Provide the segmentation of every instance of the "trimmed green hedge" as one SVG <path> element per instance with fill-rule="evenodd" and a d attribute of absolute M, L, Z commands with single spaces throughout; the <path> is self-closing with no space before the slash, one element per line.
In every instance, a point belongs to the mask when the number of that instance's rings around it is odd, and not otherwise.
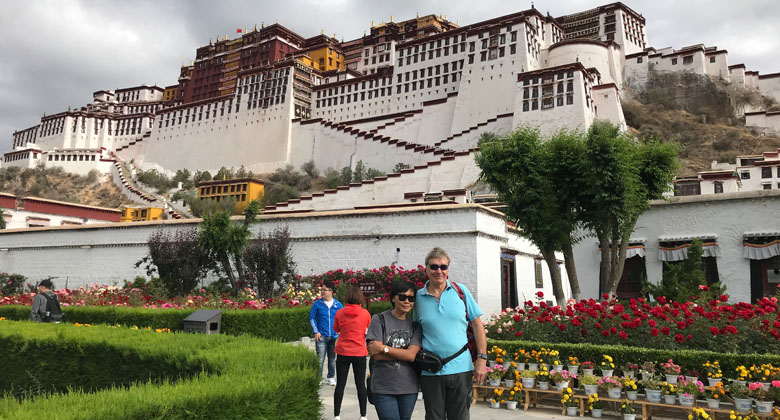
<path fill-rule="evenodd" d="M 550 343 L 516 340 L 509 341 L 495 340 L 488 340 L 488 349 L 497 346 L 507 351 L 508 356 L 521 349 L 530 350 L 544 348 L 554 349 L 560 352 L 559 359 L 565 364 L 569 356 L 577 356 L 580 362 L 591 361 L 598 365 L 604 354 L 611 355 L 618 370 L 622 364 L 630 362 L 640 364 L 645 361 L 662 362 L 672 359 L 684 370 L 689 369 L 702 370 L 702 365 L 708 361 L 719 361 L 724 378 L 734 378 L 736 367 L 742 365 L 749 367 L 754 364 L 770 363 L 776 366 L 780 366 L 780 355 L 773 354 L 735 353 L 720 353 L 707 351 L 655 349 L 617 345 L 597 345 L 581 343 Z"/>
<path fill-rule="evenodd" d="M 41 418 L 70 420 L 91 419 L 309 419 L 318 418 L 321 406 L 318 393 L 319 385 L 317 358 L 308 349 L 250 337 L 210 336 L 194 334 L 161 334 L 151 331 L 101 326 L 85 327 L 63 324 L 41 324 L 25 322 L 0 321 L 0 371 L 3 375 L 2 385 L 5 392 L 13 388 L 17 396 L 26 391 L 68 391 L 19 400 L 9 396 L 0 399 L 0 419 L 29 420 Z"/>
<path fill-rule="evenodd" d="M 311 328 L 308 322 L 310 307 L 305 307 L 255 310 L 222 310 L 222 333 L 232 335 L 246 334 L 251 336 L 284 341 L 295 341 L 304 336 L 312 336 Z M 149 309 L 106 306 L 80 307 L 71 306 L 62 308 L 65 315 L 64 321 L 70 323 L 118 325 L 159 328 L 167 328 L 173 330 L 182 330 L 182 320 L 193 313 L 196 309 Z M 0 306 L 0 317 L 5 317 L 10 320 L 29 320 L 30 307 L 17 305 Z M 371 304 L 370 312 L 374 314 L 390 309 L 390 304 L 385 302 Z"/>

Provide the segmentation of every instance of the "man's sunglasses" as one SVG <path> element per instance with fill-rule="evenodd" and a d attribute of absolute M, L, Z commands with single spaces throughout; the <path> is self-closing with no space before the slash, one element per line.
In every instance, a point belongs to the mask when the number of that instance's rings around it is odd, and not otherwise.
<path fill-rule="evenodd" d="M 395 295 L 397 296 L 399 301 L 407 301 L 407 300 L 411 303 L 415 302 L 416 297 L 413 295 L 409 296 L 411 295 L 398 294 L 400 295 Z"/>
<path fill-rule="evenodd" d="M 438 271 L 436 270 L 441 269 L 442 271 L 446 271 L 448 269 L 448 265 L 446 264 L 441 265 L 437 264 L 430 264 L 429 267 L 429 269 L 433 271 Z"/>

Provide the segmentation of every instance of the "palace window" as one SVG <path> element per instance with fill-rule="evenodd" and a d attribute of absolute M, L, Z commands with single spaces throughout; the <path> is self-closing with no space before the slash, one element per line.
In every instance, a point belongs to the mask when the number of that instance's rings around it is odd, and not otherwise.
<path fill-rule="evenodd" d="M 678 58 L 674 58 L 671 60 L 671 64 L 674 65 L 676 65 L 678 60 L 676 59 Z"/>
<path fill-rule="evenodd" d="M 683 64 L 685 65 L 692 64 L 693 62 L 693 56 L 686 56 L 684 57 L 683 58 Z"/>
<path fill-rule="evenodd" d="M 772 178 L 772 172 L 771 167 L 765 167 L 761 168 L 762 175 L 760 176 L 763 178 Z"/>

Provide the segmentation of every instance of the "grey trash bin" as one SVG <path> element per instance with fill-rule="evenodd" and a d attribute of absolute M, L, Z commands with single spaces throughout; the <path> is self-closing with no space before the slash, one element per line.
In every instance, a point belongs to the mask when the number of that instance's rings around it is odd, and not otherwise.
<path fill-rule="evenodd" d="M 221 330 L 221 310 L 198 310 L 183 320 L 183 329 L 185 332 L 205 334 L 220 334 Z"/>

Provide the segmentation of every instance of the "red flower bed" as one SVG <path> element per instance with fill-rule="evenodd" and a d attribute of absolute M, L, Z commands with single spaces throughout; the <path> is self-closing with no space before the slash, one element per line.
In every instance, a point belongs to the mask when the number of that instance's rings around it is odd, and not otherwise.
<path fill-rule="evenodd" d="M 780 314 L 777 297 L 763 298 L 754 305 L 742 302 L 729 304 L 728 296 L 724 295 L 714 299 L 685 302 L 671 302 L 662 297 L 652 304 L 642 299 L 631 299 L 627 305 L 616 300 L 593 300 L 569 301 L 565 307 L 557 306 L 551 307 L 542 302 L 527 301 L 522 307 L 510 308 L 492 316 L 486 323 L 489 338 L 536 340 L 546 342 L 559 342 L 605 344 L 621 344 L 664 349 L 696 349 L 723 352 L 751 352 L 764 353 L 780 351 Z"/>
<path fill-rule="evenodd" d="M 227 294 L 208 293 L 205 289 L 201 289 L 188 296 L 164 298 L 147 293 L 147 289 L 139 288 L 125 288 L 95 284 L 91 286 L 74 289 L 59 289 L 55 291 L 62 306 L 110 306 L 155 308 L 260 309 L 269 308 L 307 306 L 319 297 L 318 285 L 327 280 L 333 281 L 339 290 L 343 290 L 346 285 L 365 280 L 375 280 L 377 285 L 377 293 L 371 301 L 382 301 L 387 300 L 390 285 L 395 281 L 408 281 L 416 284 L 418 288 L 424 286 L 425 274 L 422 266 L 412 270 L 394 266 L 386 266 L 380 268 L 365 270 L 332 270 L 320 275 L 297 277 L 295 282 L 309 287 L 290 287 L 276 298 L 268 299 L 259 299 L 251 289 L 242 289 L 239 295 L 234 297 Z M 0 293 L 0 305 L 31 305 L 36 293 L 30 292 L 4 296 Z"/>

